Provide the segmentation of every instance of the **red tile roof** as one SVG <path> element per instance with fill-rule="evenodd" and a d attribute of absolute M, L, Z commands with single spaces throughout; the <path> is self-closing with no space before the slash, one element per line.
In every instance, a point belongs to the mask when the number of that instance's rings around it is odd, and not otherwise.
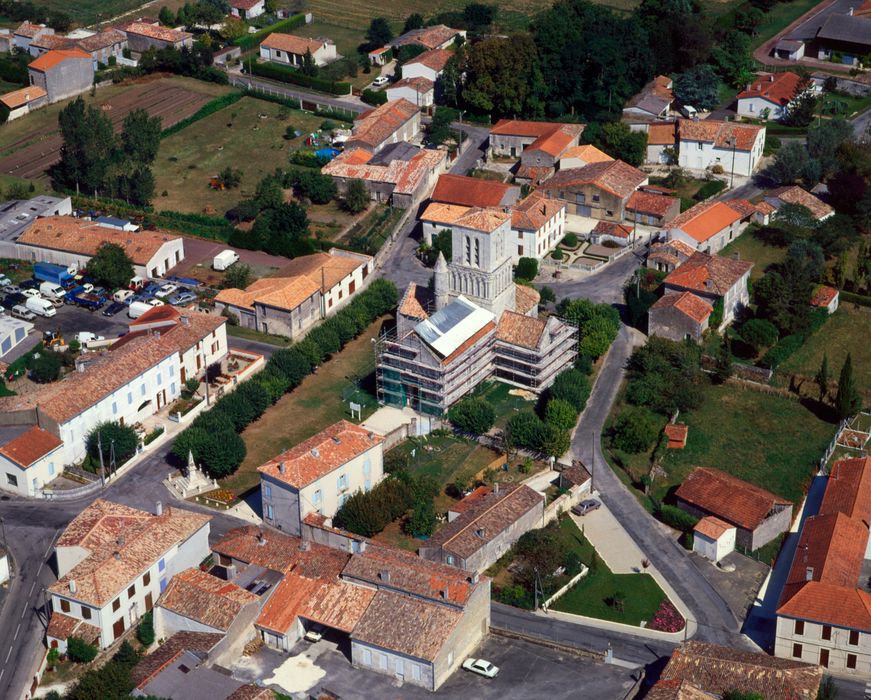
<path fill-rule="evenodd" d="M 433 297 L 432 292 L 427 287 L 411 282 L 408 287 L 398 307 L 398 313 L 420 320 L 424 320 L 429 317 L 428 309 L 432 309 Z"/>
<path fill-rule="evenodd" d="M 38 460 L 61 446 L 63 442 L 56 436 L 37 426 L 33 426 L 25 432 L 0 447 L 0 454 L 19 466 L 26 469 Z"/>
<path fill-rule="evenodd" d="M 617 224 L 619 223 L 600 220 L 590 233 L 601 235 L 605 235 L 626 240 L 633 234 L 633 227 L 625 224 Z"/>
<path fill-rule="evenodd" d="M 540 185 L 541 189 L 548 191 L 555 191 L 585 185 L 592 185 L 622 198 L 627 198 L 648 179 L 647 174 L 620 160 L 602 162 L 592 163 L 580 168 L 572 168 L 561 170 Z"/>
<path fill-rule="evenodd" d="M 760 132 L 764 132 L 766 127 L 714 120 L 697 120 L 681 119 L 678 123 L 678 132 L 681 140 L 712 142 L 716 148 L 732 148 L 731 140 L 735 138 L 736 150 L 751 151 Z"/>
<path fill-rule="evenodd" d="M 714 294 L 722 297 L 752 269 L 754 263 L 717 256 L 711 256 L 705 253 L 696 252 L 663 280 L 667 286 L 678 287 L 703 294 Z"/>
<path fill-rule="evenodd" d="M 276 32 L 269 35 L 261 42 L 260 46 L 271 49 L 282 50 L 295 55 L 305 55 L 307 51 L 313 54 L 324 47 L 325 43 L 323 40 L 317 40 Z"/>
<path fill-rule="evenodd" d="M 734 528 L 735 526 L 720 519 L 714 516 L 706 516 L 700 520 L 695 526 L 694 531 L 708 538 L 716 541 L 729 530 Z"/>
<path fill-rule="evenodd" d="M 833 214 L 834 210 L 831 206 L 821 200 L 813 194 L 797 186 L 789 186 L 779 188 L 765 193 L 764 197 L 779 200 L 786 204 L 792 204 L 802 206 L 808 209 L 816 219 L 821 220 Z"/>
<path fill-rule="evenodd" d="M 347 148 L 352 148 L 358 145 L 375 150 L 414 117 L 419 111 L 418 106 L 403 98 L 386 103 L 362 113 L 355 118 L 353 134 L 346 143 Z"/>
<path fill-rule="evenodd" d="M 651 214 L 659 218 L 665 217 L 679 200 L 678 198 L 642 191 L 634 191 L 625 205 L 627 210 L 634 211 L 644 214 Z M 675 210 L 679 210 L 678 206 Z"/>
<path fill-rule="evenodd" d="M 819 514 L 843 513 L 852 518 L 856 518 L 871 524 L 871 456 L 837 460 L 831 467 L 824 497 L 819 510 Z"/>
<path fill-rule="evenodd" d="M 516 136 L 535 139 L 523 150 L 540 150 L 552 156 L 556 157 L 563 153 L 583 132 L 585 125 L 553 122 L 543 122 L 502 119 L 491 129 L 490 134 L 496 135 Z"/>
<path fill-rule="evenodd" d="M 215 552 L 247 564 L 251 564 L 282 573 L 289 569 L 297 559 L 301 542 L 300 538 L 271 530 L 267 531 L 256 526 L 250 525 L 229 530 L 211 549 Z"/>
<path fill-rule="evenodd" d="M 657 123 L 648 125 L 648 145 L 673 146 L 676 141 L 676 124 L 673 122 Z"/>
<path fill-rule="evenodd" d="M 409 44 L 419 44 L 429 49 L 433 49 L 453 40 L 461 31 L 442 24 L 423 28 L 407 32 L 393 42 L 397 46 Z"/>
<path fill-rule="evenodd" d="M 388 86 L 388 91 L 406 87 L 410 88 L 419 94 L 424 95 L 434 90 L 435 83 L 431 80 L 422 76 L 414 76 L 416 77 L 404 78 Z"/>
<path fill-rule="evenodd" d="M 548 197 L 544 192 L 535 191 L 512 207 L 512 228 L 518 230 L 537 231 L 545 225 L 566 207 L 565 203 L 557 199 Z"/>
<path fill-rule="evenodd" d="M 777 506 L 791 506 L 791 502 L 768 491 L 718 470 L 698 467 L 681 484 L 675 494 L 677 498 L 746 530 L 754 530 L 768 517 Z"/>
<path fill-rule="evenodd" d="M 697 323 L 702 323 L 709 317 L 713 310 L 712 305 L 690 292 L 674 292 L 667 293 L 655 302 L 651 307 L 652 310 L 659 310 L 673 307 Z"/>
<path fill-rule="evenodd" d="M 810 302 L 812 306 L 825 308 L 838 297 L 839 291 L 835 288 L 828 286 L 820 285 L 815 290 Z"/>
<path fill-rule="evenodd" d="M 496 338 L 506 343 L 533 350 L 538 348 L 546 327 L 546 320 L 531 317 L 524 314 L 506 310 L 498 320 Z"/>
<path fill-rule="evenodd" d="M 231 7 L 242 10 L 249 10 L 255 7 L 262 0 L 228 0 Z"/>
<path fill-rule="evenodd" d="M 42 88 L 36 85 L 33 85 L 6 93 L 0 96 L 0 100 L 8 109 L 12 110 L 39 99 L 47 96 L 47 92 Z"/>
<path fill-rule="evenodd" d="M 761 98 L 779 106 L 786 106 L 792 99 L 801 80 L 800 76 L 791 72 L 782 72 L 784 73 L 766 74 L 762 75 L 736 96 L 738 100 L 744 99 Z"/>
<path fill-rule="evenodd" d="M 40 56 L 28 65 L 28 69 L 43 72 L 47 72 L 67 60 L 82 59 L 92 60 L 92 57 L 87 53 L 79 49 L 70 49 L 66 50 L 52 50 L 45 53 Z"/>
<path fill-rule="evenodd" d="M 681 449 L 685 447 L 688 434 L 688 425 L 680 423 L 670 423 L 665 426 L 663 431 L 668 441 L 667 447 L 671 449 Z"/>
<path fill-rule="evenodd" d="M 454 55 L 454 52 L 446 49 L 440 49 L 436 48 L 424 52 L 406 62 L 406 66 L 419 63 L 437 72 L 441 72 L 450 58 Z"/>
<path fill-rule="evenodd" d="M 25 21 L 14 30 L 15 35 L 29 38 L 33 38 L 38 33 L 47 29 L 46 25 L 42 24 L 35 24 L 28 21 Z"/>
<path fill-rule="evenodd" d="M 190 568 L 174 575 L 158 600 L 157 605 L 176 614 L 215 629 L 227 631 L 245 606 L 259 601 L 258 596 L 241 588 L 234 583 L 220 579 L 197 568 Z"/>
<path fill-rule="evenodd" d="M 534 287 L 515 283 L 515 312 L 525 315 L 539 304 L 540 300 L 540 293 Z"/>
<path fill-rule="evenodd" d="M 678 216 L 668 223 L 668 229 L 679 229 L 700 243 L 704 243 L 730 226 L 741 221 L 744 217 L 743 213 L 730 206 L 728 202 L 716 201 L 706 201 L 695 205 Z"/>
<path fill-rule="evenodd" d="M 132 22 L 119 29 L 125 33 L 130 33 L 174 44 L 190 39 L 193 35 L 187 32 L 165 27 L 161 27 L 154 24 L 150 24 L 143 22 Z"/>
<path fill-rule="evenodd" d="M 435 202 L 472 207 L 496 207 L 513 203 L 509 201 L 513 189 L 519 191 L 517 187 L 504 183 L 465 176 L 446 174 L 441 174 L 430 199 Z"/>
<path fill-rule="evenodd" d="M 259 467 L 258 471 L 297 489 L 301 489 L 311 484 L 355 458 L 380 445 L 384 438 L 349 422 L 342 420 L 283 453 Z"/>

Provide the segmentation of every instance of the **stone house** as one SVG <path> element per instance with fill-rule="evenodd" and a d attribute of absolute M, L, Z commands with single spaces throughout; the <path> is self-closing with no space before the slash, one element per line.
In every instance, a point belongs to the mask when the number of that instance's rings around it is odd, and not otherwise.
<path fill-rule="evenodd" d="M 673 191 L 653 186 L 645 186 L 632 193 L 626 205 L 626 220 L 652 226 L 662 227 L 675 218 L 680 214 L 680 198 L 673 196 Z"/>
<path fill-rule="evenodd" d="M 275 32 L 269 35 L 261 42 L 259 52 L 262 59 L 275 63 L 298 67 L 303 65 L 306 53 L 310 53 L 316 66 L 323 66 L 335 61 L 338 57 L 335 44 L 330 39 L 309 39 L 289 34 Z"/>
<path fill-rule="evenodd" d="M 20 425 L 0 428 L 0 438 L 3 442 L 0 446 L 0 490 L 10 492 L 29 497 L 37 497 L 40 489 L 60 475 L 64 465 L 63 460 L 62 442 L 57 436 L 37 426 Z"/>
<path fill-rule="evenodd" d="M 761 488 L 716 469 L 698 467 L 682 482 L 675 493 L 676 504 L 683 510 L 698 518 L 712 515 L 736 527 L 736 544 L 747 550 L 757 550 L 787 530 L 791 526 L 793 506 L 791 502 Z"/>
<path fill-rule="evenodd" d="M 648 176 L 639 170 L 619 160 L 593 163 L 581 168 L 572 168 L 558 171 L 554 176 L 542 182 L 537 188 L 552 198 L 561 199 L 567 203 L 567 213 L 575 215 L 618 222 L 624 221 L 626 217 L 626 206 L 633 192 L 640 187 L 648 184 Z"/>
<path fill-rule="evenodd" d="M 648 314 L 648 335 L 656 335 L 675 341 L 692 340 L 698 342 L 708 327 L 709 321 L 713 308 L 710 303 L 689 292 L 674 293 L 667 293 L 655 302 L 650 308 Z"/>
<path fill-rule="evenodd" d="M 776 210 L 785 205 L 790 204 L 805 207 L 817 221 L 823 221 L 835 215 L 833 208 L 813 194 L 797 186 L 784 186 L 764 193 L 764 201 L 770 205 Z"/>
<path fill-rule="evenodd" d="M 652 123 L 644 126 L 648 137 L 645 162 L 653 164 L 670 164 L 677 153 L 677 124 L 673 121 Z"/>
<path fill-rule="evenodd" d="M 404 33 L 389 44 L 394 47 L 398 47 L 406 45 L 419 45 L 429 50 L 440 49 L 448 49 L 458 37 L 465 39 L 467 32 L 462 29 L 455 29 L 441 24 L 408 31 Z"/>
<path fill-rule="evenodd" d="M 301 523 L 310 512 L 314 512 L 331 519 L 350 496 L 359 491 L 368 492 L 383 479 L 383 438 L 346 421 L 340 421 L 276 457 L 259 467 L 264 521 L 284 531 L 296 535 L 301 535 Z"/>
<path fill-rule="evenodd" d="M 662 272 L 671 272 L 696 253 L 696 249 L 679 240 L 675 239 L 668 241 L 659 241 L 655 242 L 650 245 L 646 263 L 646 267 Z"/>
<path fill-rule="evenodd" d="M 766 132 L 765 127 L 709 119 L 703 120 L 680 119 L 678 123 L 678 137 L 679 165 L 684 168 L 700 170 L 719 165 L 727 172 L 743 176 L 751 176 L 757 168 L 763 156 Z"/>
<path fill-rule="evenodd" d="M 354 120 L 352 135 L 345 143 L 345 152 L 360 149 L 375 153 L 390 144 L 413 141 L 419 133 L 421 116 L 418 106 L 404 99 L 392 100 L 360 114 Z"/>
<path fill-rule="evenodd" d="M 417 551 L 422 558 L 457 567 L 466 571 L 481 573 L 498 560 L 525 532 L 543 525 L 544 511 L 544 496 L 525 485 L 501 485 L 497 483 L 485 495 L 477 494 L 473 502 L 464 507 L 462 501 L 453 507 L 460 513 L 441 528 Z"/>
<path fill-rule="evenodd" d="M 551 176 L 555 172 L 561 158 L 568 150 L 577 147 L 585 125 L 512 120 L 502 119 L 491 129 L 489 139 L 489 152 L 497 156 L 519 157 L 520 164 L 515 174 L 515 181 L 536 184 Z"/>
<path fill-rule="evenodd" d="M 783 117 L 788 106 L 795 96 L 796 90 L 802 79 L 799 75 L 789 71 L 777 73 L 762 73 L 752 82 L 747 84 L 745 89 L 737 94 L 737 114 L 757 119 L 778 120 Z"/>
<path fill-rule="evenodd" d="M 28 65 L 29 83 L 44 90 L 48 97 L 48 102 L 51 103 L 77 95 L 90 89 L 94 79 L 94 67 L 91 55 L 79 49 L 49 51 L 33 61 Z"/>
<path fill-rule="evenodd" d="M 145 22 L 132 22 L 117 28 L 126 35 L 129 49 L 133 52 L 142 53 L 152 48 L 159 50 L 166 48 L 180 49 L 193 47 L 193 34 L 186 32 Z"/>
<path fill-rule="evenodd" d="M 54 35 L 54 29 L 43 24 L 35 24 L 28 21 L 25 21 L 15 29 L 12 36 L 12 43 L 14 48 L 19 51 L 25 52 L 29 52 L 30 45 L 34 39 L 49 35 Z"/>
<path fill-rule="evenodd" d="M 664 279 L 664 286 L 666 293 L 688 291 L 714 305 L 722 299 L 723 319 L 721 327 L 729 324 L 741 310 L 750 303 L 748 282 L 753 263 L 734 259 L 708 255 L 704 253 L 695 253 L 681 264 Z"/>

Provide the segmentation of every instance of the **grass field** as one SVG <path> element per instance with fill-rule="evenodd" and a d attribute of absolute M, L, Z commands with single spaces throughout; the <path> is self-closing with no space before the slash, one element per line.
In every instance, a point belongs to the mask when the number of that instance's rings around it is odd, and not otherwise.
<path fill-rule="evenodd" d="M 244 97 L 238 102 L 195 123 L 162 141 L 154 167 L 156 186 L 155 207 L 185 212 L 202 212 L 209 209 L 221 215 L 243 199 L 254 194 L 257 182 L 276 168 L 287 166 L 289 153 L 303 146 L 305 135 L 289 141 L 283 139 L 286 128 L 291 125 L 305 134 L 318 129 L 324 118 L 251 97 Z M 242 171 L 241 186 L 220 192 L 209 187 L 209 180 L 226 167 L 232 167 Z"/>
<path fill-rule="evenodd" d="M 762 277 L 769 266 L 784 261 L 786 249 L 768 245 L 754 235 L 753 231 L 747 231 L 730 243 L 721 251 L 720 255 L 726 257 L 733 257 L 736 253 L 740 255 L 740 259 L 753 262 L 754 266 L 751 272 L 751 279 L 754 280 Z"/>
<path fill-rule="evenodd" d="M 700 409 L 681 414 L 680 420 L 689 426 L 687 445 L 685 449 L 668 451 L 662 463 L 668 478 L 655 480 L 650 495 L 661 500 L 697 466 L 716 468 L 767 489 L 796 503 L 803 497 L 807 484 L 835 430 L 835 426 L 818 418 L 799 402 L 730 385 L 712 386 L 705 389 L 705 402 Z M 625 466 L 635 482 L 648 471 L 650 454 L 630 455 L 613 451 L 613 461 Z"/>
<path fill-rule="evenodd" d="M 812 378 L 819 369 L 824 354 L 827 355 L 830 375 L 836 380 L 847 354 L 851 352 L 854 375 L 859 389 L 865 392 L 871 392 L 871 346 L 868 342 L 868 335 L 871 328 L 871 309 L 842 302 L 838 311 L 830 317 L 824 326 L 814 334 L 809 339 L 800 349 L 780 366 L 781 371 L 799 373 Z"/>
<path fill-rule="evenodd" d="M 413 450 L 414 454 L 411 458 L 410 469 L 411 473 L 433 476 L 442 487 L 459 480 L 469 482 L 473 477 L 500 456 L 490 449 L 482 447 L 472 440 L 465 440 L 449 436 L 430 437 L 426 439 L 412 438 L 400 444 L 395 449 L 411 455 Z"/>
<path fill-rule="evenodd" d="M 475 392 L 475 396 L 484 399 L 493 405 L 497 417 L 494 426 L 499 429 L 503 428 L 514 414 L 526 410 L 533 410 L 536 405 L 535 399 L 529 401 L 521 396 L 508 393 L 517 389 L 501 382 L 490 381 L 479 385 Z"/>
<path fill-rule="evenodd" d="M 757 35 L 751 39 L 751 46 L 755 48 L 766 42 L 788 26 L 792 22 L 803 14 L 819 4 L 819 0 L 792 0 L 775 4 L 765 15 L 765 19 L 757 28 Z"/>
<path fill-rule="evenodd" d="M 370 339 L 378 334 L 385 318 L 372 323 L 358 338 L 352 341 L 339 353 L 318 369 L 317 373 L 307 377 L 299 387 L 287 394 L 265 412 L 261 418 L 247 427 L 242 433 L 247 449 L 246 459 L 235 474 L 221 481 L 221 486 L 242 493 L 258 484 L 259 478 L 256 470 L 259 465 L 304 440 L 337 421 L 350 418 L 348 403 L 342 399 L 343 394 L 352 384 L 351 377 L 363 377 L 374 371 L 374 357 Z M 363 409 L 364 418 L 373 412 L 371 408 Z"/>
<path fill-rule="evenodd" d="M 134 11 L 147 3 L 142 0 L 76 0 L 72 2 L 68 0 L 44 0 L 40 4 L 50 9 L 66 13 L 78 24 L 85 26 L 108 21 L 122 14 Z M 157 12 L 152 12 L 156 18 Z M 148 14 L 146 11 L 140 14 Z"/>

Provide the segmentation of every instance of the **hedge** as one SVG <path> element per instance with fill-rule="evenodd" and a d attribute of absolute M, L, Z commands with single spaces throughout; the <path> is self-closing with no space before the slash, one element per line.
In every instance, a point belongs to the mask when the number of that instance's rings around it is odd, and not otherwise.
<path fill-rule="evenodd" d="M 208 102 L 192 115 L 163 130 L 160 135 L 162 139 L 179 132 L 196 122 L 233 104 L 240 100 L 243 96 L 243 92 L 233 92 L 228 94 L 214 99 Z"/>
<path fill-rule="evenodd" d="M 305 24 L 305 14 L 300 13 L 283 20 L 277 22 L 256 32 L 248 34 L 235 40 L 233 43 L 241 48 L 245 51 L 252 48 L 273 32 L 288 30 L 296 28 Z"/>
<path fill-rule="evenodd" d="M 198 416 L 189 427 L 180 433 L 173 444 L 172 453 L 178 461 L 186 462 L 189 450 L 211 476 L 218 478 L 234 473 L 245 458 L 244 443 L 238 435 L 249 424 L 260 416 L 268 406 L 279 399 L 278 389 L 287 392 L 293 391 L 314 368 L 358 335 L 376 319 L 396 306 L 399 295 L 394 284 L 382 278 L 374 281 L 349 304 L 309 333 L 307 337 L 288 348 L 276 351 L 270 358 L 264 369 L 242 385 L 234 392 L 218 399 L 211 410 Z"/>
<path fill-rule="evenodd" d="M 274 94 L 254 90 L 244 89 L 242 95 L 274 103 L 301 111 L 309 111 L 302 109 L 301 100 L 298 98 L 292 98 Z M 349 109 L 347 110 L 338 111 L 334 109 L 321 109 L 319 108 L 314 110 L 313 114 L 338 121 L 349 125 L 353 123 L 354 116 L 359 113 Z"/>
<path fill-rule="evenodd" d="M 665 504 L 659 505 L 658 514 L 660 519 L 669 526 L 684 532 L 692 532 L 699 519 L 683 510 L 677 507 Z"/>
<path fill-rule="evenodd" d="M 705 200 L 717 194 L 726 187 L 726 183 L 719 180 L 710 180 L 700 187 L 693 198 L 699 201 Z"/>
<path fill-rule="evenodd" d="M 307 87 L 337 96 L 351 94 L 351 84 L 346 82 L 336 82 L 305 75 L 299 71 L 267 63 L 254 63 L 249 66 L 251 74 L 283 82 Z"/>
<path fill-rule="evenodd" d="M 858 305 L 866 307 L 871 307 L 871 296 L 868 296 L 846 291 L 840 291 L 840 300 L 857 304 Z"/>

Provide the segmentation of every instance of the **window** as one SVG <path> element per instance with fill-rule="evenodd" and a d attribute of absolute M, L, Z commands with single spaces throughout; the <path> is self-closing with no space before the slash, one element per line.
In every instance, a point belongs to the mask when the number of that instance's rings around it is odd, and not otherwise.
<path fill-rule="evenodd" d="M 827 668 L 829 663 L 829 649 L 821 649 L 819 657 L 819 664 L 825 668 Z"/>
<path fill-rule="evenodd" d="M 129 587 L 127 592 L 128 598 L 132 599 L 135 595 L 136 591 L 135 584 Z"/>
<path fill-rule="evenodd" d="M 454 565 L 455 560 L 453 555 L 447 555 L 446 559 L 446 563 L 449 565 Z"/>
<path fill-rule="evenodd" d="M 120 607 L 120 597 L 119 599 L 115 599 L 112 604 L 112 612 L 117 611 Z"/>
<path fill-rule="evenodd" d="M 830 625 L 823 625 L 822 628 L 821 638 L 824 640 L 831 640 L 831 635 L 832 629 Z"/>
<path fill-rule="evenodd" d="M 146 572 L 143 576 L 143 586 L 148 586 L 150 583 L 151 578 L 150 574 L 150 570 L 149 572 Z"/>
<path fill-rule="evenodd" d="M 266 504 L 265 507 L 265 513 L 266 519 L 271 520 L 275 519 L 274 518 L 273 506 L 270 504 Z"/>
<path fill-rule="evenodd" d="M 701 142 L 697 142 L 697 150 L 703 150 L 703 145 Z"/>
<path fill-rule="evenodd" d="M 133 395 L 132 392 L 128 392 L 127 398 L 128 404 L 128 405 L 132 404 L 133 399 Z"/>
<path fill-rule="evenodd" d="M 55 467 L 54 462 L 50 462 L 48 467 L 49 475 L 54 475 L 55 473 Z"/>
<path fill-rule="evenodd" d="M 796 620 L 794 624 L 794 634 L 800 636 L 804 634 L 804 621 Z"/>
<path fill-rule="evenodd" d="M 347 474 L 343 474 L 338 477 L 337 483 L 337 491 L 347 490 L 348 486 L 348 478 Z"/>
<path fill-rule="evenodd" d="M 170 386 L 171 394 L 173 394 L 173 396 L 176 392 L 176 386 L 175 382 L 172 382 Z"/>
<path fill-rule="evenodd" d="M 470 265 L 471 262 L 471 239 L 468 235 L 465 238 L 465 262 Z"/>
<path fill-rule="evenodd" d="M 480 268 L 480 241 L 476 237 L 475 242 L 475 265 Z"/>
<path fill-rule="evenodd" d="M 371 650 L 363 648 L 362 655 L 363 664 L 367 666 L 371 666 L 372 658 Z"/>
<path fill-rule="evenodd" d="M 81 615 L 83 619 L 87 620 L 91 619 L 92 615 L 91 609 L 85 606 L 81 606 Z"/>
<path fill-rule="evenodd" d="M 161 579 L 159 585 L 161 594 L 164 591 L 167 585 L 167 581 L 164 577 L 164 579 Z"/>
<path fill-rule="evenodd" d="M 850 630 L 849 635 L 849 639 L 848 643 L 853 646 L 857 646 L 859 643 L 859 632 L 856 630 Z"/>
<path fill-rule="evenodd" d="M 792 655 L 795 658 L 802 658 L 802 644 L 795 643 L 793 646 L 793 650 Z"/>
<path fill-rule="evenodd" d="M 522 245 L 518 245 L 517 249 L 517 253 L 519 256 L 523 256 L 523 247 Z"/>
<path fill-rule="evenodd" d="M 367 457 L 364 461 L 363 466 L 363 471 L 364 475 L 369 475 L 371 472 L 371 459 Z"/>
<path fill-rule="evenodd" d="M 168 369 L 168 372 L 170 377 L 174 377 L 175 373 L 174 370 L 174 366 L 170 366 Z"/>
<path fill-rule="evenodd" d="M 113 401 L 112 406 L 112 411 L 113 415 L 116 415 L 118 411 L 117 404 L 118 403 Z"/>
<path fill-rule="evenodd" d="M 17 477 L 13 474 L 7 473 L 7 484 L 11 486 L 17 487 L 18 485 Z"/>
<path fill-rule="evenodd" d="M 60 601 L 60 607 L 62 612 L 70 612 L 70 605 L 69 601 L 62 599 Z"/>
<path fill-rule="evenodd" d="M 158 386 L 161 386 L 162 384 L 162 376 L 159 372 L 157 375 L 157 382 Z"/>
<path fill-rule="evenodd" d="M 145 384 L 142 384 L 140 388 L 140 392 L 141 396 L 145 396 L 146 394 L 146 388 Z"/>
<path fill-rule="evenodd" d="M 165 558 L 164 560 L 163 558 L 159 560 L 158 565 L 158 571 L 162 573 L 165 569 Z"/>
<path fill-rule="evenodd" d="M 366 478 L 364 482 L 364 491 L 368 492 L 371 488 L 371 479 Z"/>
<path fill-rule="evenodd" d="M 857 654 L 847 654 L 846 661 L 846 667 L 849 669 L 856 669 L 857 661 Z"/>
<path fill-rule="evenodd" d="M 269 498 L 273 497 L 272 496 L 272 489 L 270 484 L 266 483 L 264 483 L 263 488 L 263 493 L 264 497 Z"/>

